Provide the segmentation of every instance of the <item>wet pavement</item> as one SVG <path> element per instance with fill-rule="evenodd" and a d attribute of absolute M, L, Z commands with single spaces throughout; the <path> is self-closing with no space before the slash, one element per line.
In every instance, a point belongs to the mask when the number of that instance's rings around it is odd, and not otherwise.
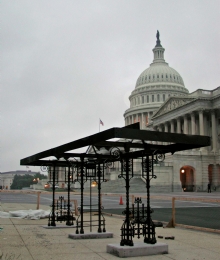
<path fill-rule="evenodd" d="M 35 220 L 18 219 L 14 218 L 8 219 L 0 218 L 0 260 L 47 260 L 51 259 L 56 260 L 65 260 L 70 259 L 85 260 L 108 260 L 121 259 L 116 256 L 108 254 L 106 251 L 107 244 L 111 244 L 120 243 L 120 230 L 122 223 L 122 218 L 108 215 L 106 217 L 106 230 L 113 233 L 113 238 L 75 240 L 68 238 L 68 234 L 75 232 L 75 227 L 55 229 L 45 229 L 42 226 L 47 224 L 47 219 Z M 161 255 L 147 256 L 147 259 L 170 260 L 168 259 L 185 260 L 207 260 L 214 260 L 219 259 L 220 251 L 220 234 L 209 232 L 198 231 L 194 230 L 176 227 L 177 228 L 167 228 L 159 227 L 155 229 L 158 242 L 164 243 L 168 244 L 168 254 Z M 1 211 L 10 211 L 30 209 L 36 209 L 36 205 L 30 204 L 8 203 L 1 203 L 0 208 Z M 146 259 L 146 255 L 141 257 L 130 257 L 129 259 L 133 259 L 137 260 Z M 134 237 L 134 242 L 142 242 L 142 238 L 138 239 Z M 51 209 L 47 206 L 42 206 L 39 208 L 46 210 Z M 174 235 L 174 240 L 168 240 L 164 237 L 170 237 Z M 85 229 L 85 233 L 90 231 Z"/>

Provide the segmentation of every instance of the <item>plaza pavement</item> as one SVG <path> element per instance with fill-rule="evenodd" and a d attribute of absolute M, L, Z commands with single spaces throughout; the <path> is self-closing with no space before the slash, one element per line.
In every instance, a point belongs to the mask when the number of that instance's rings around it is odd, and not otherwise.
<path fill-rule="evenodd" d="M 68 234 L 75 233 L 75 228 L 51 229 L 45 229 L 42 226 L 47 224 L 47 219 L 35 220 L 16 219 L 14 218 L 8 219 L 0 218 L 0 260 L 7 260 L 68 260 L 72 259 L 83 260 L 106 260 L 121 259 L 116 256 L 106 253 L 106 244 L 120 243 L 120 228 L 122 224 L 122 218 L 109 216 L 106 216 L 106 230 L 114 234 L 114 238 L 98 239 L 93 239 L 75 240 L 68 238 Z M 215 260 L 220 259 L 220 234 L 207 232 L 198 231 L 176 227 L 177 228 L 164 228 L 160 227 L 156 229 L 156 237 L 163 236 L 162 239 L 157 238 L 158 242 L 168 243 L 169 253 L 165 255 L 160 255 L 136 257 L 130 257 L 131 260 L 153 259 L 164 260 L 174 259 L 179 260 Z M 36 209 L 35 205 L 29 204 L 2 203 L 0 206 L 0 211 L 10 211 L 30 209 Z M 164 236 L 174 236 L 175 240 L 165 240 Z M 48 210 L 49 206 L 41 206 L 41 209 Z M 142 242 L 142 238 L 138 239 L 134 237 L 134 241 L 138 241 Z M 93 231 L 96 231 L 96 227 L 93 227 Z M 90 231 L 85 229 L 85 233 Z"/>

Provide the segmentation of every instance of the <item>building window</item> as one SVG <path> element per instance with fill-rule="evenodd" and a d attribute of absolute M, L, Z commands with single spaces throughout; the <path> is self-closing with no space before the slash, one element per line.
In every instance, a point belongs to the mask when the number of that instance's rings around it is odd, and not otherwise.
<path fill-rule="evenodd" d="M 147 103 L 149 103 L 149 96 L 147 94 Z"/>
<path fill-rule="evenodd" d="M 154 95 L 152 95 L 152 102 L 154 102 Z"/>
<path fill-rule="evenodd" d="M 163 94 L 163 101 L 165 101 L 165 94 Z"/>
<path fill-rule="evenodd" d="M 157 102 L 160 102 L 160 95 L 158 93 L 157 98 Z"/>
<path fill-rule="evenodd" d="M 157 78 L 159 78 L 159 75 L 157 75 Z"/>
<path fill-rule="evenodd" d="M 149 81 L 151 78 L 151 76 L 149 76 Z"/>
<path fill-rule="evenodd" d="M 142 105 L 144 102 L 144 96 L 142 96 Z"/>
<path fill-rule="evenodd" d="M 168 78 L 168 75 L 166 73 L 166 78 Z"/>
<path fill-rule="evenodd" d="M 162 73 L 161 78 L 163 78 L 163 74 Z"/>

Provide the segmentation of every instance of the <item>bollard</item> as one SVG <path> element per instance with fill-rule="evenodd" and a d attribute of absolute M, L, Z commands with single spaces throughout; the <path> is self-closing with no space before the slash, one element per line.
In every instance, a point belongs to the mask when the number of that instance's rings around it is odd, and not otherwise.
<path fill-rule="evenodd" d="M 169 222 L 166 227 L 171 228 L 175 228 L 176 223 L 175 222 L 175 197 L 172 197 L 172 217 L 170 221 Z"/>
<path fill-rule="evenodd" d="M 75 215 L 78 216 L 79 215 L 78 208 L 78 204 L 77 200 L 74 200 L 74 201 Z"/>
<path fill-rule="evenodd" d="M 175 197 L 173 197 L 172 200 L 172 215 L 173 225 L 175 228 L 176 223 L 175 222 Z"/>
<path fill-rule="evenodd" d="M 37 192 L 37 208 L 35 209 L 39 210 L 40 198 L 40 193 L 42 192 Z"/>

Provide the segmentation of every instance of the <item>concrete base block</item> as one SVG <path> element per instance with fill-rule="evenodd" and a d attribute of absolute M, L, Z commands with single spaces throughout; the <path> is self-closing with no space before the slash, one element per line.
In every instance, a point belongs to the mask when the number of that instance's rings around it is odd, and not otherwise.
<path fill-rule="evenodd" d="M 141 242 L 139 243 L 134 243 L 134 246 L 120 246 L 120 244 L 108 244 L 107 247 L 107 253 L 109 253 L 117 256 L 122 258 L 129 257 L 145 256 L 149 255 L 164 254 L 168 254 L 168 245 L 164 243 L 148 244 Z"/>
<path fill-rule="evenodd" d="M 62 225 L 52 226 L 44 225 L 41 227 L 48 229 L 53 229 L 68 228 L 74 228 L 77 226 L 71 225 L 73 226 Z"/>
<path fill-rule="evenodd" d="M 92 239 L 107 238 L 111 238 L 113 237 L 113 233 L 109 232 L 97 233 L 99 232 L 90 232 L 92 233 L 80 234 L 69 234 L 68 237 L 72 239 Z"/>

